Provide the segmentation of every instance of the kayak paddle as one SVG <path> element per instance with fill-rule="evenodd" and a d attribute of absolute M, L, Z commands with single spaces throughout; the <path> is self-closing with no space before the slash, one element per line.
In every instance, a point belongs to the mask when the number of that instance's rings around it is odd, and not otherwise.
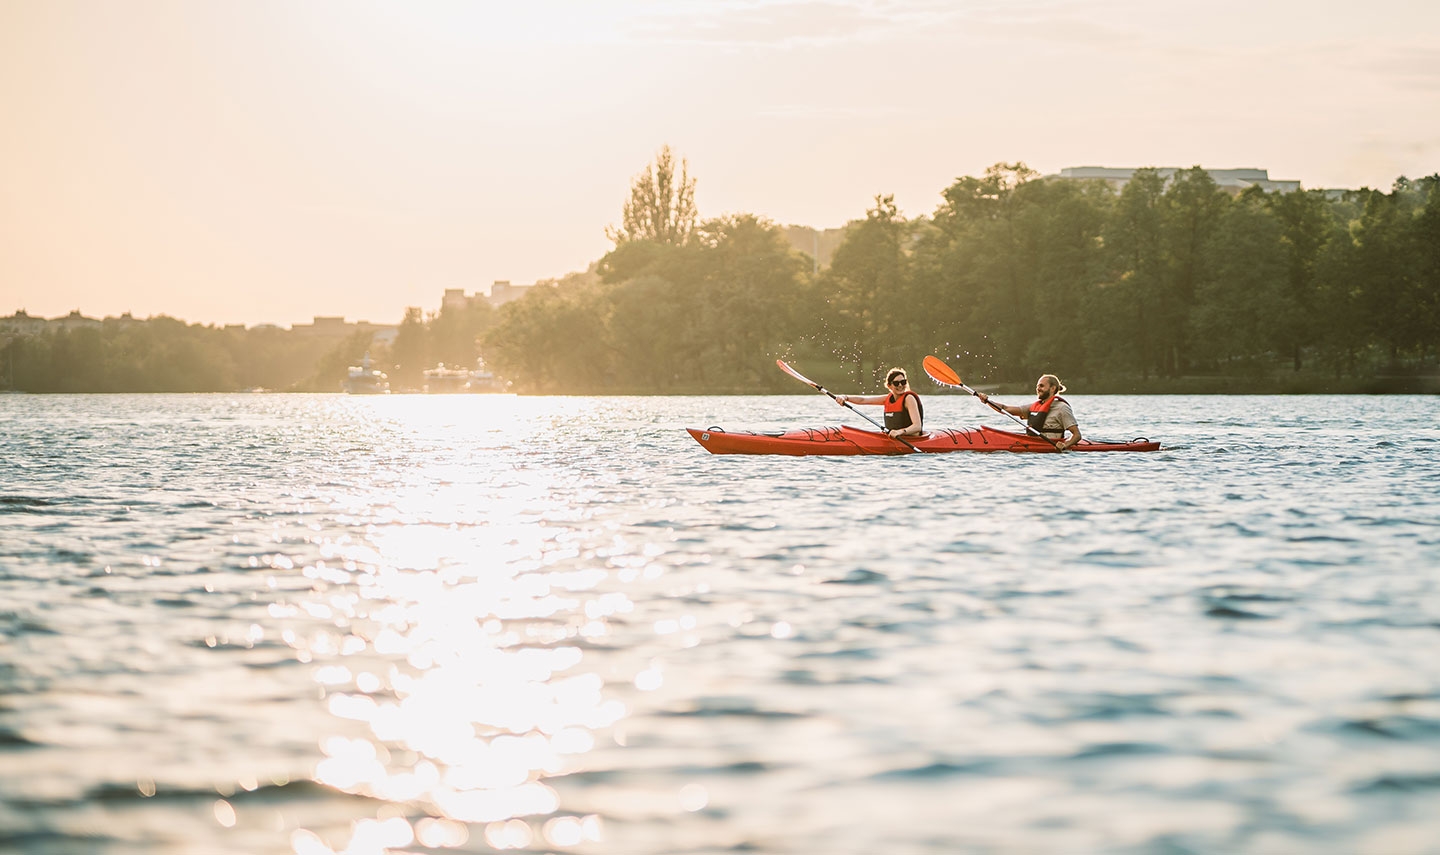
<path fill-rule="evenodd" d="M 979 393 L 964 383 L 953 369 L 937 357 L 931 355 L 925 357 L 922 363 L 925 371 L 937 384 L 962 389 L 978 399 Z M 1002 406 L 986 399 L 983 403 L 1015 421 L 1025 428 L 1026 433 L 1044 440 L 1061 452 L 1060 445 L 1033 428 L 1027 421 L 1023 421 L 1006 410 Z"/>
<path fill-rule="evenodd" d="M 820 392 L 839 402 L 837 396 L 829 391 L 819 384 L 803 376 L 781 359 L 776 359 L 777 364 L 783 371 Z M 842 405 L 859 415 L 884 432 L 885 427 L 860 411 L 851 406 L 848 402 L 843 402 Z M 904 445 L 913 451 L 918 453 L 920 450 L 910 443 L 897 437 L 889 437 Z"/>

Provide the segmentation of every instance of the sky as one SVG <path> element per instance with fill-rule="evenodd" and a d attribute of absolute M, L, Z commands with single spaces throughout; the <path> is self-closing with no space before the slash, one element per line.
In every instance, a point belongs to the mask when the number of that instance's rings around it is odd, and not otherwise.
<path fill-rule="evenodd" d="M 934 213 L 945 187 L 994 163 L 1020 161 L 1046 175 L 1072 165 L 1256 167 L 1309 188 L 1389 188 L 1396 179 L 1440 172 L 1440 4 L 1429 0 L 1269 0 L 552 0 L 501 3 L 454 0 L 0 0 L 0 313 L 168 316 L 205 324 L 305 324 L 318 315 L 394 324 L 409 305 L 435 312 L 445 288 L 484 293 L 495 279 L 523 285 L 584 269 L 611 249 L 605 227 L 617 223 L 631 182 L 666 144 L 687 161 L 701 217 L 755 213 L 779 224 L 832 228 L 863 216 L 877 194 L 891 194 L 909 218 Z"/>

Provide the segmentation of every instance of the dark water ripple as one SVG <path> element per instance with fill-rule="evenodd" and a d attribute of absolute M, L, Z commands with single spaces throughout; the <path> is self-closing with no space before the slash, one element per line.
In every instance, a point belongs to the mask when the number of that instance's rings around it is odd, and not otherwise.
<path fill-rule="evenodd" d="M 1440 852 L 1440 573 L 1440 502 L 1433 400 L 1371 398 L 1077 398 L 1089 434 L 1158 436 L 1168 447 L 1155 455 L 962 455 L 850 460 L 709 457 L 680 430 L 687 425 L 767 428 L 835 423 L 844 412 L 822 397 L 581 399 L 196 395 L 0 397 L 0 853 L 578 852 L 585 853 Z M 932 422 L 970 426 L 982 416 L 966 397 L 928 397 Z"/>

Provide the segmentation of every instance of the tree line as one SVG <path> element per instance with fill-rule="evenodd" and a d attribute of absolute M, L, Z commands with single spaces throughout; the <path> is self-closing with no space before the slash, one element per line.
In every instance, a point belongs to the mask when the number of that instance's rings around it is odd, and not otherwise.
<path fill-rule="evenodd" d="M 269 328 L 242 330 L 190 325 L 169 318 L 0 339 L 0 385 L 30 391 L 227 391 L 250 388 L 330 392 L 367 351 L 399 390 L 421 387 L 423 369 L 439 362 L 468 367 L 479 356 L 523 393 L 599 394 L 796 391 L 773 360 L 798 360 L 817 379 L 871 386 L 889 365 L 916 366 L 927 352 L 944 357 L 971 384 L 1026 383 L 1049 371 L 1088 391 L 1379 391 L 1408 389 L 1440 370 L 1440 176 L 1397 180 L 1390 190 L 1227 193 L 1199 166 L 1165 180 L 1155 169 L 1140 169 L 1117 193 L 1103 182 L 1043 178 L 1017 162 L 952 182 L 932 214 L 907 219 L 885 195 L 851 224 L 824 268 L 790 242 L 784 228 L 751 213 L 699 219 L 687 165 L 666 148 L 633 181 L 618 224 L 606 230 L 615 247 L 588 270 L 530 288 L 526 296 L 495 309 L 481 301 L 428 314 L 409 308 L 392 344 L 382 346 L 363 334 L 336 342 Z"/>
<path fill-rule="evenodd" d="M 0 336 L 0 387 L 33 392 L 198 392 L 233 391 L 261 387 L 268 389 L 318 389 L 323 365 L 337 360 L 335 340 L 305 336 L 274 328 L 230 329 L 192 324 L 164 316 L 141 321 L 107 319 L 99 325 L 51 331 L 35 335 Z M 346 367 L 340 357 L 339 375 L 325 389 L 336 390 Z"/>
<path fill-rule="evenodd" d="M 338 392 L 349 368 L 370 355 L 372 364 L 390 372 L 397 390 L 419 390 L 423 384 L 423 371 L 442 362 L 453 367 L 474 367 L 477 353 L 477 337 L 490 325 L 492 308 L 484 302 L 423 315 L 419 308 L 408 309 L 392 343 L 378 343 L 369 332 L 355 332 L 340 338 L 268 327 L 244 329 L 191 324 L 164 316 L 142 320 L 108 318 L 99 324 L 53 330 L 36 335 L 0 334 L 0 388 L 34 392 L 128 393 L 133 392 L 220 392 L 248 390 Z"/>
<path fill-rule="evenodd" d="M 567 393 L 785 391 L 794 386 L 774 368 L 774 358 L 802 359 L 825 375 L 871 386 L 889 365 L 915 366 L 926 353 L 939 354 L 972 383 L 1026 383 L 1045 371 L 1084 380 L 1092 391 L 1295 391 L 1404 389 L 1415 376 L 1435 373 L 1440 327 L 1440 176 L 1397 181 L 1390 191 L 1226 192 L 1200 167 L 1180 171 L 1167 182 L 1156 169 L 1140 169 L 1117 193 L 1103 182 L 1042 178 L 1022 164 L 996 164 L 979 177 L 962 177 L 941 192 L 942 202 L 931 215 L 907 220 L 886 195 L 849 226 L 829 265 L 814 274 L 811 259 L 791 246 L 781 228 L 753 214 L 739 214 L 695 222 L 692 179 L 675 180 L 668 151 L 635 180 L 622 227 L 609 232 L 616 245 L 589 276 L 572 277 L 503 307 L 482 340 L 489 360 L 524 390 Z M 656 205 L 665 186 L 673 193 L 668 205 Z"/>

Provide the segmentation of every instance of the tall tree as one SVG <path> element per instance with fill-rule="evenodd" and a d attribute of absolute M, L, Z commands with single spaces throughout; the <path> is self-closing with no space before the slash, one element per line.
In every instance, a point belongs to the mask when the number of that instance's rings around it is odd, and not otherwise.
<path fill-rule="evenodd" d="M 1409 182 L 1402 177 L 1390 194 L 1375 190 L 1361 191 L 1364 201 L 1362 213 L 1351 225 L 1353 278 L 1360 291 L 1360 310 L 1368 332 L 1376 342 L 1384 344 L 1388 361 L 1393 367 L 1404 353 L 1422 347 L 1425 326 L 1422 319 L 1418 256 L 1411 242 L 1417 235 L 1412 214 L 1416 199 Z"/>
<path fill-rule="evenodd" d="M 971 326 L 988 342 L 983 349 L 999 374 L 1007 375 L 1020 371 L 1035 318 L 1035 254 L 1024 223 L 1033 194 L 1027 191 L 1040 187 L 1033 181 L 1039 174 L 1018 162 L 991 165 L 982 179 L 964 178 L 944 193 L 949 207 L 957 213 L 959 221 L 970 223 L 960 246 L 969 269 L 968 310 Z"/>
<path fill-rule="evenodd" d="M 1021 221 L 1025 245 L 1034 259 L 1031 308 L 1034 314 L 1018 328 L 1025 348 L 1022 372 L 1026 378 L 1035 374 L 1062 370 L 1071 376 L 1088 374 L 1092 367 L 1083 330 L 1086 309 L 1104 269 L 1101 239 L 1106 219 L 1114 200 L 1109 188 L 1093 182 L 1049 181 L 1028 183 L 1022 191 L 1027 197 Z"/>
<path fill-rule="evenodd" d="M 865 220 L 852 223 L 822 277 L 822 288 L 832 294 L 827 330 L 821 333 L 835 345 L 842 358 L 853 363 L 859 380 L 867 382 L 866 367 L 873 373 L 908 356 L 907 344 L 912 332 L 896 322 L 900 316 L 894 311 L 910 291 L 905 244 L 907 224 L 895 204 L 893 195 L 878 195 Z"/>
<path fill-rule="evenodd" d="M 422 384 L 424 370 L 431 366 L 429 350 L 428 332 L 421 308 L 408 306 L 392 346 L 390 379 L 392 387 L 399 390 L 418 389 Z"/>
<path fill-rule="evenodd" d="M 1102 358 L 1102 367 L 1117 373 L 1139 372 L 1145 379 L 1158 370 L 1165 347 L 1158 325 L 1167 266 L 1163 235 L 1163 209 L 1164 181 L 1154 168 L 1138 169 L 1121 190 L 1102 238 L 1108 269 L 1091 298 L 1086 327 L 1089 349 Z"/>
<path fill-rule="evenodd" d="M 1282 241 L 1282 226 L 1258 188 L 1249 189 L 1223 211 L 1205 264 L 1210 273 L 1197 284 L 1194 306 L 1189 315 L 1189 337 L 1192 356 L 1219 367 L 1256 375 L 1264 371 L 1274 351 L 1275 328 L 1293 329 L 1299 326 L 1294 316 L 1299 306 L 1292 300 L 1287 275 L 1287 260 Z"/>
<path fill-rule="evenodd" d="M 479 338 L 493 322 L 495 311 L 488 301 L 479 298 L 467 301 L 462 305 L 444 305 L 428 325 L 430 357 L 453 367 L 473 367 L 477 359 Z"/>
<path fill-rule="evenodd" d="M 1428 353 L 1422 352 L 1422 358 L 1428 358 L 1440 345 L 1440 174 L 1433 174 L 1416 182 L 1425 199 L 1424 206 L 1414 222 L 1415 235 L 1411 243 L 1418 252 L 1416 275 L 1422 329 L 1421 338 Z"/>
<path fill-rule="evenodd" d="M 499 321 L 482 335 L 482 345 L 488 363 L 523 390 L 541 393 L 594 393 L 607 391 L 614 383 L 614 353 L 605 333 L 611 306 L 607 290 L 590 276 L 569 276 L 553 284 L 538 284 L 522 298 L 499 307 Z"/>
<path fill-rule="evenodd" d="M 1337 233 L 1337 222 L 1323 193 L 1319 191 L 1296 191 L 1291 193 L 1268 195 L 1266 201 L 1280 225 L 1280 241 L 1287 267 L 1285 296 L 1288 306 L 1286 314 L 1273 320 L 1269 327 L 1269 338 L 1280 352 L 1289 356 L 1294 371 L 1301 371 L 1303 347 L 1315 339 L 1319 296 L 1318 267 L 1326 246 Z"/>
<path fill-rule="evenodd" d="M 1161 300 L 1160 325 L 1167 342 L 1161 365 L 1163 373 L 1168 376 L 1179 376 L 1188 367 L 1191 342 L 1188 337 L 1190 314 L 1195 305 L 1197 292 L 1214 273 L 1212 248 L 1221 218 L 1230 200 L 1205 169 L 1197 166 L 1177 172 L 1165 194 L 1165 242 L 1170 263 Z"/>
<path fill-rule="evenodd" d="M 694 231 L 697 214 L 694 199 L 695 180 L 688 176 L 688 161 L 681 159 L 678 169 L 671 148 L 666 144 L 646 169 L 632 179 L 630 197 L 623 205 L 621 226 L 606 228 L 607 236 L 618 245 L 635 241 L 652 241 L 663 244 L 686 245 Z"/>
<path fill-rule="evenodd" d="M 810 269 L 805 258 L 793 249 L 776 225 L 751 214 L 738 214 L 705 221 L 697 231 L 701 263 L 704 321 L 721 356 L 721 366 L 730 376 L 763 383 L 779 379 L 768 364 L 769 358 L 804 320 L 801 313 L 809 298 Z"/>

